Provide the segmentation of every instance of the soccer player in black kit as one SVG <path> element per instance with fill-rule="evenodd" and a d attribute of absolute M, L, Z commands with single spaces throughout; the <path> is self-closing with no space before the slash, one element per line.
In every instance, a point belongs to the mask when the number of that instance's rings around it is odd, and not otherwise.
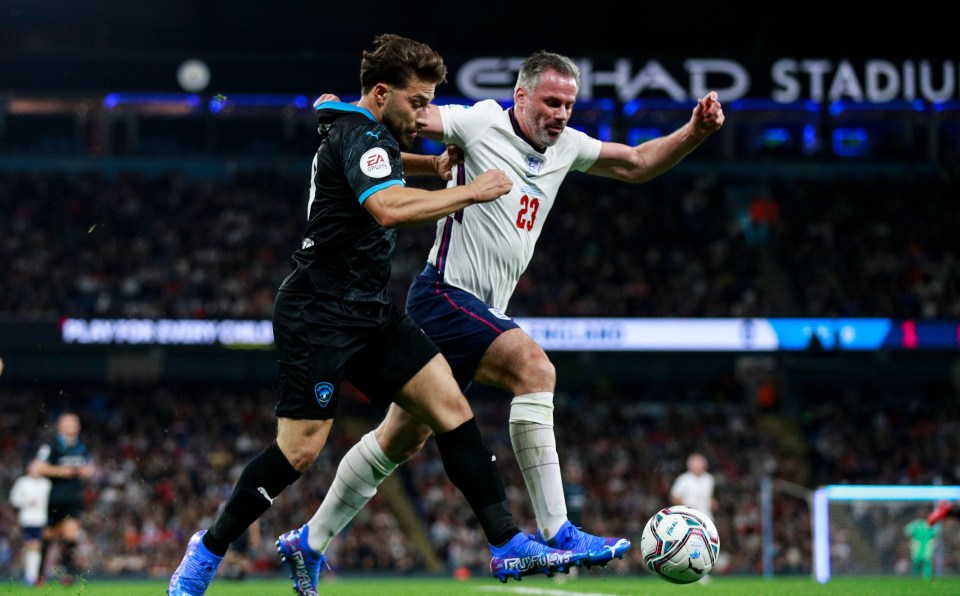
<path fill-rule="evenodd" d="M 520 532 L 508 507 L 503 482 L 493 456 L 486 448 L 470 407 L 436 345 L 386 295 L 398 227 L 434 224 L 438 219 L 474 203 L 496 200 L 513 186 L 505 172 L 495 169 L 481 174 L 468 184 L 435 191 L 406 187 L 400 150 L 410 150 L 438 84 L 445 81 L 447 69 L 438 53 L 425 44 L 391 34 L 376 37 L 373 50 L 363 52 L 360 75 L 362 97 L 356 105 L 332 101 L 318 105 L 320 144 L 313 162 L 306 228 L 300 247 L 293 255 L 294 270 L 281 284 L 274 304 L 273 325 L 279 364 L 278 400 L 274 411 L 278 419 L 277 439 L 246 465 L 226 505 L 209 528 L 192 535 L 184 557 L 168 584 L 168 595 L 204 594 L 229 546 L 317 458 L 329 435 L 344 379 L 356 386 L 370 401 L 385 409 L 394 402 L 432 428 L 447 476 L 465 496 L 492 546 L 491 571 L 498 577 L 565 571 L 581 562 L 587 553 L 551 549 Z M 310 548 L 306 525 L 280 536 L 276 545 L 292 573 L 294 589 L 300 595 L 317 594 L 318 572 L 324 557 Z M 420 163 L 407 162 L 408 174 L 439 173 L 435 156 L 425 156 Z"/>
<path fill-rule="evenodd" d="M 52 441 L 41 445 L 35 458 L 30 464 L 32 472 L 51 479 L 51 490 L 48 505 L 48 521 L 43 536 L 41 549 L 40 578 L 42 581 L 46 555 L 52 542 L 59 541 L 61 548 L 61 563 L 67 573 L 60 579 L 63 584 L 72 583 L 80 571 L 74 559 L 82 527 L 81 520 L 84 509 L 85 480 L 93 476 L 95 468 L 87 448 L 79 439 L 81 427 L 80 419 L 75 413 L 65 412 L 58 416 L 56 423 L 56 436 Z"/>

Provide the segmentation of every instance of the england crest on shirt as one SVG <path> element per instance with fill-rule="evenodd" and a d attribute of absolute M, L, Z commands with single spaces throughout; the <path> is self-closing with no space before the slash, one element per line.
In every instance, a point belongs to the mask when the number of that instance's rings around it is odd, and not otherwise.
<path fill-rule="evenodd" d="M 527 154 L 525 160 L 527 170 L 532 174 L 535 175 L 539 174 L 542 167 L 545 161 L 541 156 L 533 154 Z"/>

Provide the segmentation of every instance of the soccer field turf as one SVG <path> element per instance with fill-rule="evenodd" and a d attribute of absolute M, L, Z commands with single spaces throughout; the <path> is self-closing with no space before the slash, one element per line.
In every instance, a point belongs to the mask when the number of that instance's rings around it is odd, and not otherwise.
<path fill-rule="evenodd" d="M 837 578 L 822 586 L 810 578 L 773 578 L 715 577 L 707 584 L 673 585 L 653 577 L 627 576 L 552 579 L 534 576 L 504 584 L 484 578 L 461 581 L 450 579 L 341 577 L 333 581 L 322 581 L 319 594 L 345 596 L 434 596 L 449 595 L 478 596 L 516 595 L 531 596 L 580 596 L 702 594 L 706 596 L 743 596 L 768 594 L 778 596 L 808 595 L 854 595 L 873 596 L 881 594 L 900 595 L 924 594 L 937 595 L 960 594 L 960 578 L 954 577 L 926 581 L 908 578 L 871 577 L 867 578 Z M 165 593 L 166 581 L 122 581 L 97 579 L 66 586 L 51 584 L 36 588 L 30 588 L 16 582 L 0 583 L 0 595 L 39 595 L 116 596 L 157 595 Z M 251 596 L 292 595 L 291 580 L 257 580 L 245 581 L 215 580 L 207 592 L 209 596 Z"/>

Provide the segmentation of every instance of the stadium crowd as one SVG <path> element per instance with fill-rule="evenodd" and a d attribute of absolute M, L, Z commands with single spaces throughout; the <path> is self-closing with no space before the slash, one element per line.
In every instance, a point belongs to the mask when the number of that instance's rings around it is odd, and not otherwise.
<path fill-rule="evenodd" d="M 872 175 L 825 181 L 807 177 L 756 182 L 749 175 L 695 174 L 677 170 L 646 184 L 628 187 L 585 176 L 570 176 L 509 307 L 512 316 L 636 316 L 649 317 L 774 316 L 946 318 L 960 316 L 960 303 L 953 299 L 960 285 L 960 245 L 954 240 L 960 211 L 951 208 L 960 178 L 947 172 L 901 178 Z M 290 255 L 299 242 L 307 190 L 304 177 L 265 171 L 238 174 L 227 180 L 196 180 L 182 175 L 106 174 L 89 171 L 76 174 L 0 172 L 0 257 L 6 265 L 5 290 L 0 297 L 0 314 L 26 319 L 151 317 L 174 318 L 270 318 L 276 287 L 290 269 Z M 433 226 L 402 230 L 394 263 L 392 294 L 402 301 L 409 281 L 422 269 L 433 237 Z"/>
<path fill-rule="evenodd" d="M 67 379 L 68 372 L 96 366 L 54 350 L 5 341 L 3 325 L 88 318 L 267 319 L 302 232 L 315 134 L 313 114 L 300 123 L 292 106 L 270 111 L 226 105 L 219 92 L 200 117 L 170 117 L 145 96 L 144 106 L 106 106 L 123 94 L 88 99 L 58 89 L 96 89 L 102 73 L 83 71 L 83 56 L 109 56 L 109 88 L 124 89 L 123 70 L 137 70 L 152 87 L 158 68 L 138 68 L 158 46 L 214 48 L 220 36 L 234 46 L 237 35 L 207 32 L 208 8 L 184 27 L 168 4 L 145 32 L 56 15 L 26 4 L 3 21 L 14 79 L 31 80 L 31 91 L 0 97 L 0 359 L 14 351 L 19 362 L 53 361 L 65 371 L 56 380 L 9 369 L 0 380 L 0 580 L 20 581 L 23 537 L 8 495 L 63 410 L 77 411 L 97 472 L 88 483 L 78 562 L 92 576 L 169 578 L 191 533 L 210 524 L 247 461 L 275 437 L 275 385 L 251 379 L 236 351 L 211 357 L 231 362 L 210 367 L 198 354 L 193 379 L 158 376 L 147 383 L 121 371 L 109 380 Z M 810 113 L 809 101 L 767 109 L 729 103 L 728 138 L 716 138 L 653 182 L 629 186 L 575 173 L 568 177 L 507 313 L 515 317 L 827 317 L 960 318 L 960 167 L 956 102 L 863 111 L 848 105 L 845 114 Z M 739 371 L 669 375 L 638 359 L 644 382 L 590 376 L 574 389 L 559 365 L 555 420 L 570 519 L 594 534 L 630 537 L 635 545 L 625 559 L 581 575 L 646 574 L 638 546 L 643 522 L 667 503 L 670 486 L 691 450 L 706 454 L 717 482 L 718 576 L 762 573 L 761 480 L 773 477 L 773 567 L 776 574 L 811 575 L 813 564 L 809 489 L 826 484 L 960 485 L 960 375 L 930 383 L 933 367 L 917 362 L 915 383 L 840 379 L 835 353 L 818 355 L 772 383 Z M 421 574 L 438 558 L 445 573 L 489 577 L 489 549 L 463 498 L 445 476 L 435 444 L 430 440 L 331 544 L 325 577 L 363 573 Z M 250 545 L 255 575 L 287 577 L 272 540 L 310 518 L 323 498 L 342 455 L 381 418 L 358 393 L 345 401 L 323 454 L 260 520 L 263 542 Z M 879 505 L 832 510 L 835 572 L 908 573 L 909 555 L 902 517 L 924 512 Z M 496 455 L 520 529 L 535 532 L 535 518 L 507 435 L 508 399 L 489 391 L 471 400 L 489 447 Z M 574 122 L 621 137 L 655 127 L 670 130 L 671 111 L 658 109 L 655 101 L 609 109 L 604 102 L 578 103 Z M 434 228 L 400 230 L 390 292 L 402 305 L 410 280 L 424 267 Z M 809 154 L 807 123 L 813 121 L 818 144 L 829 143 L 829 128 L 869 127 L 869 153 L 822 164 L 826 145 Z M 249 52 L 297 47 L 298 64 L 316 33 L 261 22 L 246 39 Z M 960 575 L 960 525 L 945 521 L 937 571 Z M 804 127 L 802 144 L 763 149 L 760 132 L 779 121 Z M 792 28 L 779 26 L 736 46 L 760 57 Z M 282 73 L 263 55 L 242 73 L 269 88 Z M 36 51 L 77 58 L 69 69 L 32 68 Z M 840 34 L 841 47 L 898 53 L 897 43 L 874 46 L 860 39 L 876 27 L 860 27 L 857 44 Z M 904 90 L 915 56 L 954 36 L 928 34 L 903 64 Z M 807 14 L 829 26 L 830 12 L 797 8 L 792 20 Z M 646 85 L 656 59 L 630 79 L 633 87 Z M 219 73 L 243 53 L 216 53 Z M 95 52 L 78 45 L 71 32 L 96 43 Z M 32 20 L 57 26 L 51 30 L 15 24 Z M 691 41 L 660 26 L 662 37 Z M 925 10 L 897 10 L 900 21 Z M 818 54 L 829 36 L 818 26 Z M 944 86 L 953 89 L 953 72 L 944 69 Z M 232 168 L 255 160 L 263 169 Z M 810 27 L 791 27 L 808 41 Z M 42 97 L 46 79 L 56 99 Z M 691 87 L 704 73 L 687 72 Z M 610 22 L 594 31 L 609 38 Z M 79 9 L 96 17 L 96 5 Z M 165 163 L 184 170 L 163 173 Z"/>
<path fill-rule="evenodd" d="M 903 178 L 863 175 L 826 180 L 804 177 L 757 181 L 748 174 L 678 170 L 646 184 L 630 188 L 572 174 L 509 308 L 512 316 L 748 317 L 766 316 L 960 317 L 960 245 L 955 238 L 960 212 L 954 208 L 958 176 L 949 171 Z M 784 417 L 758 408 L 742 384 L 678 385 L 668 394 L 645 387 L 600 385 L 589 391 L 558 391 L 555 412 L 572 520 L 595 533 L 639 538 L 643 521 L 666 503 L 667 492 L 689 450 L 705 452 L 717 477 L 722 560 L 717 573 L 750 574 L 762 571 L 759 482 L 766 474 L 801 487 L 843 482 L 913 484 L 960 483 L 956 389 L 924 389 L 913 393 L 875 387 L 818 387 L 794 399 L 795 411 Z M 109 175 L 92 170 L 73 174 L 0 170 L 0 261 L 5 262 L 0 317 L 22 321 L 80 318 L 267 318 L 299 237 L 306 195 L 305 176 L 268 170 L 238 174 L 226 180 L 132 173 Z M 165 382 L 153 385 L 11 386 L 0 388 L 0 495 L 7 495 L 59 409 L 76 408 L 99 471 L 90 486 L 80 559 L 93 574 L 168 577 L 189 535 L 226 499 L 240 468 L 274 435 L 273 388 Z M 486 575 L 488 550 L 430 444 L 400 470 L 404 495 L 412 504 L 445 568 Z M 392 499 L 384 489 L 329 548 L 333 571 L 424 572 L 429 558 L 403 530 Z M 254 546 L 256 568 L 264 574 L 280 573 L 272 538 L 312 515 L 355 433 L 336 431 L 323 455 L 262 519 L 266 543 Z M 775 499 L 776 572 L 810 574 L 812 553 L 808 504 L 802 498 L 778 492 Z M 527 532 L 536 529 L 504 423 L 482 428 L 504 472 L 513 509 Z M 402 302 L 408 283 L 422 268 L 433 237 L 433 227 L 401 230 L 390 292 Z M 16 577 L 20 557 L 15 511 L 0 498 L 0 577 Z M 507 400 L 483 395 L 473 402 L 480 421 L 505 421 Z M 638 547 L 627 558 L 593 574 L 643 572 Z M 341 415 L 355 417 L 369 428 L 377 420 L 359 396 Z M 960 544 L 947 543 L 947 569 L 960 570 Z M 893 557 L 905 557 L 903 542 L 884 537 Z"/>
<path fill-rule="evenodd" d="M 598 531 L 631 537 L 637 546 L 645 519 L 667 504 L 667 493 L 689 450 L 697 448 L 711 459 L 720 507 L 715 514 L 723 552 L 716 574 L 762 573 L 760 481 L 765 475 L 805 488 L 827 483 L 956 484 L 960 471 L 957 428 L 960 422 L 955 389 L 934 388 L 923 394 L 877 388 L 879 408 L 852 415 L 836 415 L 864 399 L 851 388 L 827 401 L 817 394 L 805 396 L 799 416 L 782 416 L 752 405 L 742 385 L 728 380 L 705 385 L 679 384 L 671 401 L 663 401 L 660 388 L 600 384 L 588 391 L 558 392 L 556 417 L 571 520 Z M 228 495 L 235 476 L 255 450 L 273 437 L 273 389 L 223 384 L 163 383 L 149 386 L 86 385 L 69 391 L 40 386 L 0 389 L 0 494 L 7 494 L 42 439 L 51 432 L 51 412 L 73 407 L 84 422 L 84 438 L 99 469 L 89 486 L 80 561 L 95 576 L 165 577 L 170 574 L 186 538 Z M 400 468 L 401 496 L 412 504 L 435 552 L 449 572 L 486 575 L 488 550 L 461 497 L 445 477 L 431 441 L 425 450 Z M 402 529 L 394 496 L 382 490 L 328 549 L 333 574 L 359 572 L 425 573 L 427 556 Z M 331 436 L 331 449 L 261 518 L 264 542 L 253 547 L 255 572 L 268 575 L 281 573 L 271 540 L 293 523 L 312 514 L 334 474 L 338 460 L 356 439 L 345 429 Z M 775 572 L 806 574 L 811 572 L 811 523 L 807 501 L 790 493 L 774 492 Z M 495 395 L 477 395 L 473 403 L 492 451 L 497 455 L 520 526 L 533 533 L 533 516 L 511 448 L 503 421 L 508 402 Z M 0 577 L 18 576 L 20 542 L 13 508 L 0 499 Z M 358 394 L 346 402 L 344 415 L 369 429 L 377 421 L 371 406 Z M 624 560 L 587 573 L 646 573 L 636 546 Z M 945 544 L 947 572 L 960 572 L 960 537 L 949 535 Z M 887 538 L 892 557 L 905 557 L 905 543 Z"/>

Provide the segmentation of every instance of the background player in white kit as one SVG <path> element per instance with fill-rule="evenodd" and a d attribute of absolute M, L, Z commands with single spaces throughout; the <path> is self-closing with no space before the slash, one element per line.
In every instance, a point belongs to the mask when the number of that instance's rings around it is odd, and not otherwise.
<path fill-rule="evenodd" d="M 49 478 L 39 475 L 33 467 L 29 467 L 26 473 L 15 480 L 10 493 L 10 504 L 19 510 L 18 519 L 23 544 L 22 561 L 24 568 L 24 582 L 28 585 L 35 585 L 40 577 L 42 534 L 48 520 L 48 505 L 52 482 Z"/>
<path fill-rule="evenodd" d="M 595 537 L 569 524 L 553 427 L 553 395 L 557 373 L 542 348 L 505 313 L 516 284 L 531 259 L 535 245 L 564 178 L 571 169 L 633 183 L 646 182 L 671 168 L 723 124 L 724 116 L 715 91 L 698 100 L 689 121 L 674 132 L 635 147 L 601 141 L 567 127 L 579 87 L 579 69 L 567 56 L 538 51 L 523 62 L 514 91 L 514 106 L 505 110 L 493 99 L 470 106 L 428 106 L 420 134 L 464 149 L 465 159 L 449 184 L 463 184 L 488 168 L 504 169 L 515 182 L 510 193 L 494 203 L 467 207 L 440 220 L 426 269 L 414 280 L 408 295 L 407 312 L 442 350 L 462 388 L 474 381 L 513 393 L 509 418 L 511 441 L 531 498 L 538 525 L 537 539 L 545 544 L 591 552 L 585 565 L 605 564 L 615 557 L 621 558 L 632 544 L 626 539 Z M 427 427 L 392 405 L 382 424 L 362 438 L 341 461 L 336 478 L 315 516 L 308 522 L 311 547 L 320 553 L 375 493 L 383 478 L 420 449 L 431 433 Z M 335 98 L 324 94 L 317 103 Z"/>
<path fill-rule="evenodd" d="M 686 458 L 686 471 L 678 475 L 671 487 L 669 495 L 670 505 L 682 505 L 692 507 L 713 518 L 716 505 L 714 496 L 715 480 L 713 476 L 708 470 L 708 460 L 704 455 L 698 452 L 693 452 Z"/>

